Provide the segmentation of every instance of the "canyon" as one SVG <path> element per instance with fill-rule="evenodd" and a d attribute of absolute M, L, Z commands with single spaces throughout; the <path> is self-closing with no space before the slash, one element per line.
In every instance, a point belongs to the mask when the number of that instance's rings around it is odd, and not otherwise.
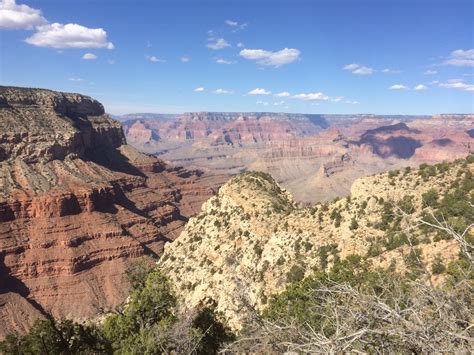
<path fill-rule="evenodd" d="M 223 174 L 229 177 L 248 171 L 263 171 L 269 173 L 284 187 L 290 191 L 297 202 L 304 205 L 348 195 L 353 182 L 356 178 L 406 166 L 414 167 L 424 162 L 433 163 L 465 157 L 474 150 L 473 139 L 474 115 L 398 116 L 382 115 L 321 115 L 313 114 L 196 112 L 162 118 L 145 114 L 129 115 L 122 119 L 127 141 L 141 151 L 156 155 L 167 162 L 193 169 L 201 169 L 213 174 Z"/>
<path fill-rule="evenodd" d="M 170 166 L 153 156 L 141 153 L 126 143 L 121 124 L 105 114 L 103 106 L 92 98 L 77 94 L 67 94 L 48 90 L 7 87 L 0 87 L 0 321 L 0 339 L 13 331 L 23 333 L 38 319 L 50 315 L 59 319 L 85 320 L 112 309 L 124 301 L 129 294 L 129 282 L 125 275 L 128 265 L 144 255 L 160 255 L 166 242 L 176 239 L 186 222 L 216 190 L 216 181 L 199 171 Z"/>

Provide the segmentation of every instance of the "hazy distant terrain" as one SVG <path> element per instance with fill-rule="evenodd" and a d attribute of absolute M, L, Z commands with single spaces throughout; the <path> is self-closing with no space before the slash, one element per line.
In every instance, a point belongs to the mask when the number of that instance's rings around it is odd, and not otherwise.
<path fill-rule="evenodd" d="M 217 113 L 204 112 L 183 114 L 164 120 L 159 115 L 131 114 L 123 123 L 127 141 L 141 151 L 157 155 L 170 163 L 191 168 L 198 168 L 230 176 L 249 170 L 256 170 L 268 172 L 294 195 L 297 201 L 312 202 L 330 199 L 347 194 L 353 181 L 358 177 L 406 166 L 414 166 L 424 162 L 434 163 L 464 157 L 472 150 L 474 125 L 472 115 L 409 116 L 347 115 L 317 115 L 270 113 Z"/>

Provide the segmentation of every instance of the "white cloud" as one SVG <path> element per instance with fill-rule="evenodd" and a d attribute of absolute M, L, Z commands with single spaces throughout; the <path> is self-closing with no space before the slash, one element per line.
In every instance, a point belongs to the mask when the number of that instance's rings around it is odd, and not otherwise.
<path fill-rule="evenodd" d="M 268 106 L 269 104 L 268 102 L 260 100 L 257 100 L 256 103 L 257 105 L 262 104 L 260 105 Z"/>
<path fill-rule="evenodd" d="M 92 29 L 76 24 L 68 24 L 64 25 L 59 23 L 54 23 L 52 24 L 38 26 L 36 33 L 26 39 L 25 42 L 39 47 L 58 48 L 101 48 L 114 49 L 114 45 L 110 42 L 107 41 L 107 33 L 102 28 Z"/>
<path fill-rule="evenodd" d="M 190 58 L 186 56 L 184 56 L 180 58 L 180 61 L 184 63 L 186 63 L 190 61 Z"/>
<path fill-rule="evenodd" d="M 244 46 L 245 45 L 241 42 L 238 42 L 236 46 L 239 48 L 243 48 Z"/>
<path fill-rule="evenodd" d="M 474 49 L 464 50 L 461 49 L 451 52 L 449 59 L 444 62 L 444 64 L 456 66 L 461 66 L 474 67 Z"/>
<path fill-rule="evenodd" d="M 95 54 L 91 53 L 87 53 L 82 56 L 82 59 L 87 60 L 93 60 L 97 59 L 97 56 Z"/>
<path fill-rule="evenodd" d="M 0 2 L 0 28 L 5 29 L 32 29 L 36 26 L 39 26 L 47 23 L 47 20 L 41 15 L 41 11 L 30 7 L 26 5 L 17 5 L 15 0 L 4 0 Z"/>
<path fill-rule="evenodd" d="M 284 102 L 286 101 L 281 101 L 277 102 L 274 102 L 273 105 L 276 106 L 280 106 L 286 103 Z"/>
<path fill-rule="evenodd" d="M 391 86 L 388 88 L 391 90 L 406 90 L 410 89 L 406 86 L 401 84 L 395 84 Z"/>
<path fill-rule="evenodd" d="M 225 23 L 230 26 L 235 27 L 239 25 L 239 23 L 237 21 L 227 20 L 226 19 Z"/>
<path fill-rule="evenodd" d="M 237 63 L 235 61 L 231 61 L 223 58 L 216 58 L 215 61 L 215 63 L 220 64 L 224 64 L 228 65 Z"/>
<path fill-rule="evenodd" d="M 288 97 L 292 95 L 288 92 L 284 91 L 285 92 L 281 92 L 274 95 L 277 97 Z"/>
<path fill-rule="evenodd" d="M 420 84 L 415 87 L 414 88 L 415 91 L 423 91 L 428 89 L 428 87 L 426 85 Z"/>
<path fill-rule="evenodd" d="M 346 65 L 343 67 L 343 71 L 344 70 L 352 71 L 358 68 L 360 66 L 357 64 L 353 63 L 351 64 Z"/>
<path fill-rule="evenodd" d="M 264 90 L 266 89 L 260 88 L 256 88 L 248 92 L 248 95 L 269 95 L 272 93 L 269 91 Z"/>
<path fill-rule="evenodd" d="M 434 75 L 438 73 L 436 70 L 427 70 L 422 74 L 427 75 Z"/>
<path fill-rule="evenodd" d="M 325 101 L 329 100 L 329 97 L 321 92 L 316 92 L 318 93 L 304 93 L 298 94 L 293 96 L 293 98 L 307 101 L 312 101 L 316 100 L 321 101 Z"/>
<path fill-rule="evenodd" d="M 468 84 L 462 79 L 452 79 L 445 83 L 441 83 L 440 82 L 439 87 L 446 88 L 458 89 L 460 90 L 472 92 L 474 91 L 474 84 Z"/>
<path fill-rule="evenodd" d="M 386 68 L 380 71 L 383 73 L 390 74 L 396 74 L 401 73 L 401 70 L 392 69 L 388 68 Z"/>
<path fill-rule="evenodd" d="M 222 89 L 220 88 L 213 91 L 214 94 L 230 94 L 233 92 L 225 89 Z"/>
<path fill-rule="evenodd" d="M 283 65 L 291 63 L 299 59 L 301 52 L 297 49 L 289 48 L 285 48 L 281 50 L 275 52 L 258 49 L 244 49 L 240 51 L 240 56 L 246 59 L 252 60 L 256 60 L 258 64 L 279 67 Z"/>
<path fill-rule="evenodd" d="M 203 92 L 205 90 L 204 87 L 198 87 L 194 89 L 194 92 Z"/>
<path fill-rule="evenodd" d="M 347 104 L 351 104 L 355 105 L 359 104 L 359 102 L 354 100 L 355 101 L 347 100 L 344 102 Z"/>
<path fill-rule="evenodd" d="M 226 48 L 231 46 L 224 38 L 220 38 L 218 39 L 209 39 L 214 42 L 207 43 L 207 47 L 214 50 L 218 50 Z"/>
<path fill-rule="evenodd" d="M 81 78 L 69 77 L 71 78 L 68 78 L 69 81 L 78 82 L 80 82 L 84 80 Z"/>
<path fill-rule="evenodd" d="M 230 20 L 226 20 L 225 23 L 226 24 L 234 29 L 233 30 L 232 32 L 236 32 L 244 29 L 247 27 L 247 23 L 240 23 L 236 21 Z"/>
<path fill-rule="evenodd" d="M 342 101 L 344 97 L 342 96 L 337 96 L 339 97 L 335 97 L 330 100 L 333 102 L 340 102 Z"/>
<path fill-rule="evenodd" d="M 149 55 L 145 56 L 145 58 L 149 61 L 155 63 L 160 62 L 164 62 L 166 61 L 162 59 L 155 56 L 147 56 Z"/>
<path fill-rule="evenodd" d="M 349 71 L 353 74 L 358 75 L 369 75 L 373 74 L 374 70 L 373 68 L 368 67 L 364 66 L 354 63 L 343 66 L 343 70 L 345 70 Z"/>

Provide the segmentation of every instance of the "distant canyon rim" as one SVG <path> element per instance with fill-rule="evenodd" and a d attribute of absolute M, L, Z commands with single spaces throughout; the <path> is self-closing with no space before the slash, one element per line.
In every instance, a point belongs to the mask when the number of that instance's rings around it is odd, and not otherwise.
<path fill-rule="evenodd" d="M 294 196 L 295 200 L 304 205 L 348 195 L 353 181 L 359 177 L 409 166 L 416 166 L 423 162 L 434 163 L 462 158 L 474 150 L 474 114 L 444 114 L 429 116 L 379 115 L 362 114 L 346 115 L 274 113 L 268 112 L 229 113 L 225 112 L 195 112 L 178 115 L 154 114 L 130 114 L 117 117 L 123 124 L 127 142 L 141 151 L 155 155 L 169 163 L 191 169 L 200 169 L 216 175 L 229 177 L 250 170 L 268 172 Z"/>

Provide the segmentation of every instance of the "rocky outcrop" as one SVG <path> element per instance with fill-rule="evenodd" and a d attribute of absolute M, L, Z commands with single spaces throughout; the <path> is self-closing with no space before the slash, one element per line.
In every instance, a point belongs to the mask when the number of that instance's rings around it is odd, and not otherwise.
<path fill-rule="evenodd" d="M 298 208 L 290 194 L 275 182 L 267 173 L 251 172 L 233 178 L 220 189 L 218 194 L 205 203 L 200 214 L 190 220 L 177 241 L 165 246 L 165 252 L 157 265 L 169 276 L 176 288 L 176 293 L 185 307 L 193 308 L 212 299 L 233 328 L 238 329 L 249 321 L 255 311 L 263 310 L 271 296 L 285 289 L 287 284 L 301 279 L 317 270 L 327 270 L 337 259 L 342 260 L 350 256 L 358 256 L 370 262 L 373 267 L 393 268 L 400 272 L 410 271 L 410 256 L 413 251 L 411 245 L 416 245 L 418 256 L 430 271 L 436 258 L 446 265 L 459 257 L 459 245 L 450 237 L 442 236 L 434 229 L 416 227 L 419 217 L 433 210 L 422 203 L 423 193 L 435 190 L 439 196 L 462 184 L 472 191 L 472 176 L 474 165 L 472 158 L 468 161 L 449 164 L 423 177 L 420 171 L 407 169 L 402 172 L 385 173 L 359 179 L 353 184 L 351 196 L 323 204 L 319 203 L 309 208 Z M 441 282 L 443 276 L 431 275 L 433 283 Z M 403 215 L 398 207 L 403 208 L 407 214 Z"/>
<path fill-rule="evenodd" d="M 0 322 L 0 338 L 13 330 L 24 331 L 37 318 L 50 312 L 54 317 L 84 320 L 118 305 L 128 296 L 128 282 L 124 274 L 128 263 L 147 254 L 160 255 L 166 242 L 175 239 L 186 221 L 213 192 L 214 182 L 198 171 L 170 167 L 155 157 L 140 153 L 127 144 L 120 124 L 105 114 L 103 106 L 89 97 L 46 90 L 0 87 Z"/>

